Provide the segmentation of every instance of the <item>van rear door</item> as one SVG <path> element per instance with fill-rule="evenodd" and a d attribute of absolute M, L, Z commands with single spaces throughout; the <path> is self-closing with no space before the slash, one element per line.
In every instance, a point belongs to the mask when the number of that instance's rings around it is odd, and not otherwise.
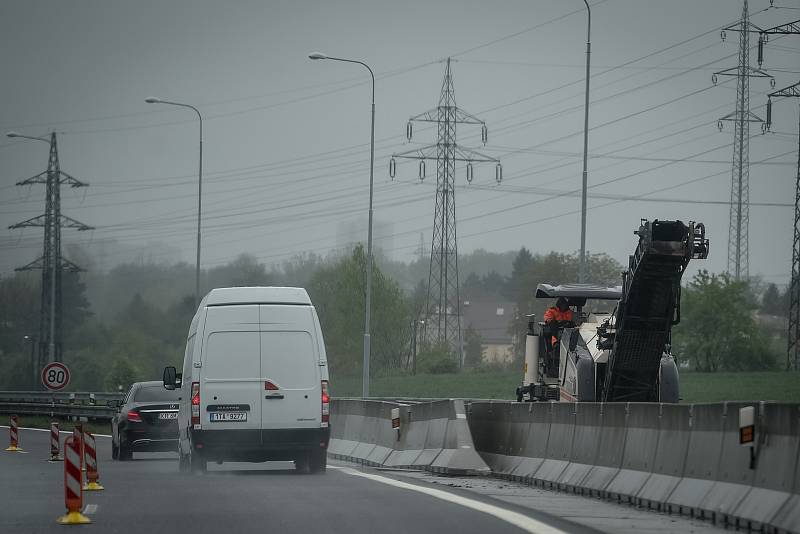
<path fill-rule="evenodd" d="M 317 346 L 311 334 L 306 331 L 261 331 L 261 370 L 263 379 L 262 390 L 262 429 L 319 428 L 321 421 L 321 384 L 319 376 Z"/>
<path fill-rule="evenodd" d="M 258 329 L 258 305 L 209 306 L 205 329 L 206 338 L 202 352 L 200 395 L 201 399 L 201 422 L 205 430 L 252 430 L 254 442 L 260 442 L 261 407 L 260 336 Z"/>

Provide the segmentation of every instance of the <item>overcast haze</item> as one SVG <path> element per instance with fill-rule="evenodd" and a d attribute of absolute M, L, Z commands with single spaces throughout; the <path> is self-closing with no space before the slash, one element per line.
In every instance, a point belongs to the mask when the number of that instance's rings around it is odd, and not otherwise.
<path fill-rule="evenodd" d="M 458 165 L 456 201 L 460 253 L 479 249 L 577 252 L 580 242 L 580 195 L 554 195 L 580 189 L 586 16 L 582 1 L 429 2 L 261 1 L 4 1 L 0 5 L 1 132 L 13 130 L 40 137 L 57 130 L 62 170 L 92 185 L 84 189 L 62 189 L 62 213 L 97 228 L 86 233 L 63 229 L 62 241 L 86 247 L 101 270 L 126 261 L 194 262 L 199 125 L 191 110 L 144 103 L 152 95 L 197 106 L 204 117 L 203 268 L 220 265 L 247 251 L 269 265 L 308 250 L 323 255 L 345 244 L 347 229 L 360 219 L 366 241 L 369 151 L 369 74 L 358 65 L 307 59 L 312 51 L 366 61 L 376 73 L 375 215 L 382 228 L 376 243 L 389 257 L 409 261 L 417 252 L 421 232 L 430 248 L 436 177 L 433 161 L 420 184 L 415 163 L 399 160 L 394 181 L 387 174 L 390 154 L 435 142 L 435 128 L 416 125 L 411 146 L 405 139 L 407 118 L 437 106 L 446 57 L 451 55 L 457 105 L 487 121 L 490 142 L 482 148 L 478 126 L 458 126 L 458 143 L 502 159 L 504 181 L 496 185 L 494 165 L 476 164 L 473 184 L 467 184 L 464 165 Z M 737 65 L 737 32 L 720 41 L 719 28 L 738 20 L 742 5 L 733 0 L 609 0 L 593 2 L 589 182 L 591 189 L 587 248 L 626 262 L 640 217 L 704 221 L 711 244 L 710 260 L 693 264 L 717 272 L 726 270 L 733 124 L 717 130 L 717 119 L 735 110 L 735 78 L 724 78 L 713 88 L 712 72 Z M 784 285 L 789 279 L 798 136 L 798 99 L 775 102 L 772 133 L 761 136 L 758 124 L 751 126 L 750 273 Z M 8 226 L 44 212 L 44 186 L 18 187 L 13 184 L 47 169 L 47 146 L 42 142 L 2 138 L 0 150 L 0 272 L 7 273 L 41 255 L 42 229 L 8 230 Z M 751 111 L 764 117 L 767 92 L 797 83 L 800 70 L 800 36 L 772 37 L 766 48 L 764 68 L 775 76 L 775 89 L 762 79 L 751 80 Z M 751 1 L 754 24 L 767 27 L 800 19 L 800 1 Z"/>

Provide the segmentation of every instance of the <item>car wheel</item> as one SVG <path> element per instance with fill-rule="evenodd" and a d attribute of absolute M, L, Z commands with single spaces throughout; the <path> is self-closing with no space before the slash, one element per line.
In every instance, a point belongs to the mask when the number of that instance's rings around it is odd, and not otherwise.
<path fill-rule="evenodd" d="M 127 461 L 132 460 L 132 452 L 129 448 L 125 446 L 120 442 L 118 449 L 118 459 L 121 461 Z"/>
<path fill-rule="evenodd" d="M 306 452 L 294 460 L 296 472 L 303 474 L 306 474 L 310 472 L 310 455 Z"/>
<path fill-rule="evenodd" d="M 189 464 L 190 470 L 193 474 L 197 474 L 206 472 L 207 468 L 207 464 L 206 459 L 202 454 L 194 450 L 189 456 Z"/>
<path fill-rule="evenodd" d="M 313 474 L 314 473 L 321 473 L 326 471 L 327 461 L 327 457 L 326 450 L 318 450 L 316 451 L 312 451 L 309 455 L 309 472 Z"/>

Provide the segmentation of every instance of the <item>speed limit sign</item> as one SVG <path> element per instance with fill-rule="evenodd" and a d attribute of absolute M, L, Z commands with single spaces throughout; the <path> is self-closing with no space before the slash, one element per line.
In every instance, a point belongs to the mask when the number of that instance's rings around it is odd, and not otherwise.
<path fill-rule="evenodd" d="M 43 368 L 41 376 L 43 385 L 50 390 L 60 390 L 64 388 L 69 384 L 70 378 L 70 372 L 66 365 L 60 362 L 51 362 Z"/>

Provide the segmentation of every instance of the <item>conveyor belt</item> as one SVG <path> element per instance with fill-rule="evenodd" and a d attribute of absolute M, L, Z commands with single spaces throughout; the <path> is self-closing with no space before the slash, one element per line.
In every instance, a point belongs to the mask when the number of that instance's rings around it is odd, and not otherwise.
<path fill-rule="evenodd" d="M 629 259 L 629 267 L 623 276 L 623 294 L 615 317 L 616 333 L 613 347 L 609 358 L 603 395 L 603 401 L 649 402 L 658 400 L 657 383 L 660 362 L 669 339 L 672 326 L 680 320 L 680 280 L 690 259 L 707 257 L 708 246 L 703 225 L 690 222 L 688 226 L 679 221 L 643 221 L 638 231 L 639 241 L 636 252 Z"/>

